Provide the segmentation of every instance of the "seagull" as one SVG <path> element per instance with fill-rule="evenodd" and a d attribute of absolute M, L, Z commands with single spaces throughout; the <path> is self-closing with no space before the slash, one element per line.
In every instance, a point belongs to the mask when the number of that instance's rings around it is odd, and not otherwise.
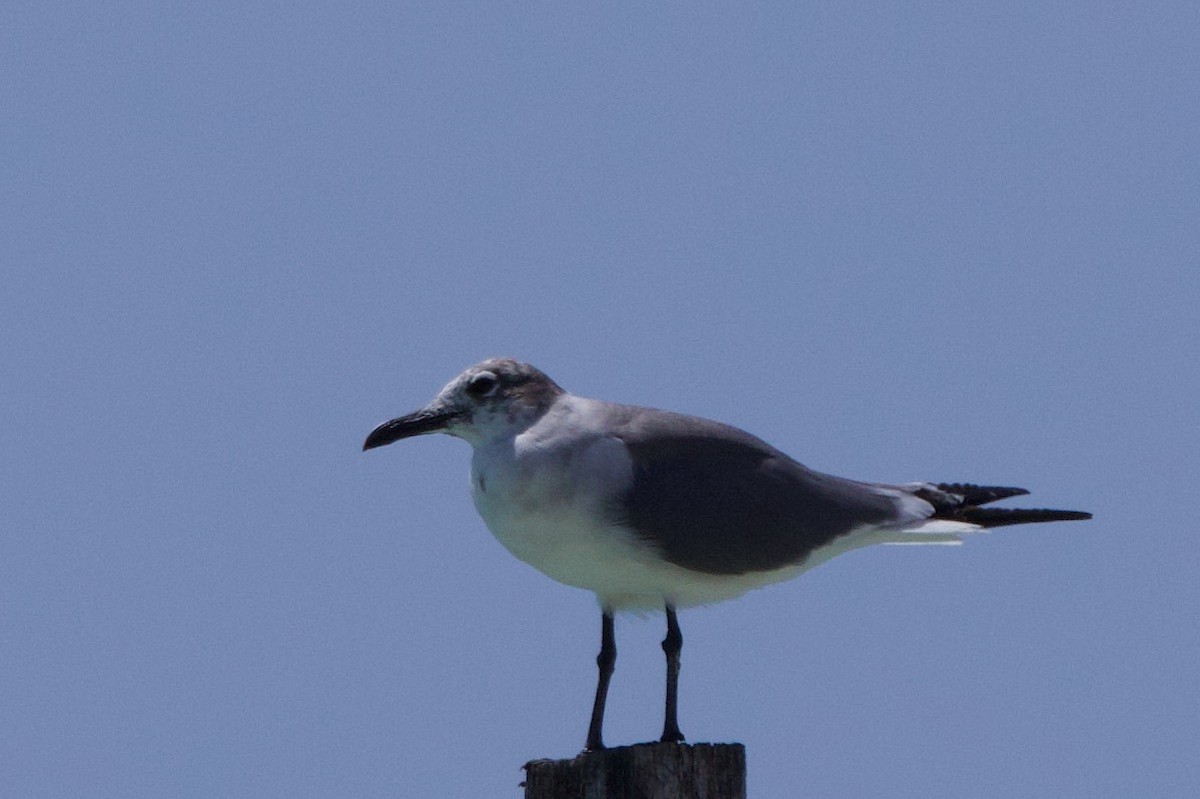
<path fill-rule="evenodd" d="M 590 399 L 570 394 L 537 368 L 509 358 L 494 358 L 470 367 L 447 384 L 425 407 L 381 424 L 365 438 L 364 451 L 417 435 L 443 433 L 465 440 L 473 447 L 470 486 L 475 506 L 492 534 L 515 556 L 558 582 L 594 592 L 601 608 L 601 646 L 597 661 L 599 675 L 584 751 L 604 750 L 602 728 L 606 698 L 616 658 L 614 614 L 619 611 L 665 611 L 666 701 L 661 742 L 684 742 L 678 723 L 677 690 L 682 640 L 676 609 L 732 599 L 749 590 L 790 579 L 842 553 L 873 544 L 956 544 L 966 534 L 1003 525 L 1091 519 L 1090 512 L 984 507 L 992 502 L 1029 493 L 1021 488 L 921 482 L 892 485 L 852 480 L 811 470 L 752 434 L 716 421 L 661 410 Z"/>

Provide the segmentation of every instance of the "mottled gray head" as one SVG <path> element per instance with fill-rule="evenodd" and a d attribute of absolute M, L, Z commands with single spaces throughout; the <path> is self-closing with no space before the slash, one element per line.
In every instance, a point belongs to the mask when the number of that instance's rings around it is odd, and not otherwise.
<path fill-rule="evenodd" d="M 564 392 L 556 383 L 535 367 L 509 358 L 493 358 L 468 368 L 453 380 L 424 408 L 381 424 L 366 438 L 363 450 L 385 445 L 404 438 L 441 431 L 473 442 L 487 437 L 498 429 L 527 426 L 537 420 Z"/>

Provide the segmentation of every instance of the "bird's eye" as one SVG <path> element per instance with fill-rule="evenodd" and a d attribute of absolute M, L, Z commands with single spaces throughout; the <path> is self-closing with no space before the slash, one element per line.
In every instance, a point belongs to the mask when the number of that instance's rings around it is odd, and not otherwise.
<path fill-rule="evenodd" d="M 483 372 L 473 377 L 469 382 L 467 388 L 467 393 L 474 397 L 484 397 L 491 393 L 496 387 L 498 383 L 498 378 L 493 374 L 489 372 Z"/>

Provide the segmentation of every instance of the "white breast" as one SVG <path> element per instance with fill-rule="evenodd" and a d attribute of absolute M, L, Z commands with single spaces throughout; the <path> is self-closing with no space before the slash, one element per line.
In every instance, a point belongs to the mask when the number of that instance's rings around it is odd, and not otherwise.
<path fill-rule="evenodd" d="M 559 581 L 596 591 L 596 573 L 615 557 L 634 555 L 639 546 L 614 525 L 613 500 L 632 480 L 632 466 L 621 442 L 575 430 L 569 438 L 559 428 L 553 441 L 539 439 L 536 426 L 518 436 L 493 440 L 477 446 L 472 462 L 471 487 L 476 508 L 497 539 L 517 557 Z"/>

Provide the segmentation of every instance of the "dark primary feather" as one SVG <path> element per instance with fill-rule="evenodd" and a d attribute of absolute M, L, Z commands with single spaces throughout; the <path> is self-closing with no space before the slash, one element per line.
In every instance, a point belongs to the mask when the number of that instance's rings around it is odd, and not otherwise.
<path fill-rule="evenodd" d="M 976 524 L 988 528 L 1017 524 L 1057 521 L 1086 520 L 1093 518 L 1091 513 L 1076 511 L 1048 509 L 1021 509 L 966 507 L 953 516 L 937 518 L 950 518 Z"/>
<path fill-rule="evenodd" d="M 934 508 L 933 518 L 967 522 L 987 528 L 1017 524 L 1090 519 L 1092 515 L 1086 512 L 1050 509 L 1032 509 L 984 508 L 979 506 L 1002 499 L 1029 494 L 1026 489 L 1013 487 L 993 487 L 962 483 L 941 483 L 934 486 L 926 485 L 909 489 L 912 493 L 930 503 Z"/>
<path fill-rule="evenodd" d="M 981 505 L 1015 496 L 1028 495 L 1029 491 L 1023 488 L 1011 487 L 982 486 L 968 483 L 940 483 L 935 487 L 942 492 L 962 496 L 962 504 L 971 505 Z"/>
<path fill-rule="evenodd" d="M 635 464 L 632 485 L 621 499 L 623 520 L 660 551 L 666 560 L 682 567 L 712 574 L 734 574 L 775 569 L 801 562 L 813 550 L 863 524 L 885 523 L 897 518 L 897 502 L 876 487 L 812 471 L 752 435 L 720 423 L 666 412 L 624 406 L 617 410 L 624 418 L 616 434 L 628 448 Z"/>

